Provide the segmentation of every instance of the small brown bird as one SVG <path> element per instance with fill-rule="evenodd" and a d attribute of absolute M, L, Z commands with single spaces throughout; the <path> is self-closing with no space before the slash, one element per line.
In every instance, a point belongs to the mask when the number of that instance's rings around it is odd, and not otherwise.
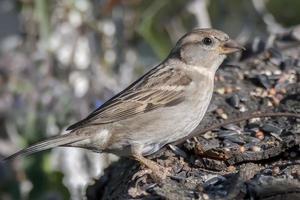
<path fill-rule="evenodd" d="M 210 29 L 195 29 L 182 37 L 177 43 L 169 55 L 162 63 L 155 67 L 118 94 L 110 99 L 84 119 L 72 125 L 68 129 L 69 133 L 43 141 L 20 151 L 10 156 L 6 160 L 14 158 L 21 155 L 27 155 L 59 146 L 78 147 L 87 149 L 98 152 L 109 152 L 121 156 L 130 156 L 142 163 L 150 169 L 154 178 L 163 179 L 166 175 L 166 169 L 156 163 L 144 157 L 154 153 L 167 144 L 180 139 L 190 134 L 200 122 L 205 114 L 211 99 L 213 93 L 214 81 L 214 76 L 216 71 L 228 54 L 236 52 L 244 48 L 229 38 L 227 34 L 218 30 Z"/>

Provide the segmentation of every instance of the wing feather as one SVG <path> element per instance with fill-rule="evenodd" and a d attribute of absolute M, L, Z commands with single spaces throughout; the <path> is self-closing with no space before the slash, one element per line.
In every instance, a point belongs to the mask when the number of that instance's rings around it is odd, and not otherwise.
<path fill-rule="evenodd" d="M 72 130 L 91 125 L 112 123 L 118 121 L 123 120 L 164 107 L 174 106 L 180 103 L 184 100 L 184 86 L 188 85 L 191 81 L 191 78 L 180 70 L 165 66 L 160 65 L 150 71 L 127 88 L 109 100 L 93 112 L 86 118 L 70 126 L 67 130 Z"/>

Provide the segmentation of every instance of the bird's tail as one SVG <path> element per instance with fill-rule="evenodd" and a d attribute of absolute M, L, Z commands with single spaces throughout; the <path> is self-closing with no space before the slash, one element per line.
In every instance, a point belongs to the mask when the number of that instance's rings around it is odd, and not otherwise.
<path fill-rule="evenodd" d="M 68 134 L 62 135 L 53 137 L 48 139 L 44 141 L 39 142 L 33 145 L 19 151 L 7 157 L 3 160 L 5 162 L 13 159 L 20 156 L 27 156 L 34 153 L 50 149 L 55 147 L 62 146 L 74 143 L 84 139 L 82 136 L 70 133 Z"/>

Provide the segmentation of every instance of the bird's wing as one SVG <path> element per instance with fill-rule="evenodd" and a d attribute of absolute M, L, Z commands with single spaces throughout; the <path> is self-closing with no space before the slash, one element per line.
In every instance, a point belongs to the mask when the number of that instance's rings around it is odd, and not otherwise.
<path fill-rule="evenodd" d="M 184 92 L 185 88 L 192 80 L 184 71 L 167 66 L 160 65 L 147 73 L 127 88 L 109 100 L 93 112 L 86 118 L 70 126 L 67 130 L 72 130 L 91 125 L 105 124 L 127 119 L 160 108 L 173 106 L 181 103 L 184 99 Z"/>

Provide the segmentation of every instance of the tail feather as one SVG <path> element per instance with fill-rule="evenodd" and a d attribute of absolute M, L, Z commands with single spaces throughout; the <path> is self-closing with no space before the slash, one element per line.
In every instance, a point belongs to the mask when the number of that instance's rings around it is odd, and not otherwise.
<path fill-rule="evenodd" d="M 62 135 L 51 138 L 44 141 L 39 142 L 22 150 L 19 151 L 12 155 L 5 158 L 4 159 L 3 161 L 5 162 L 16 158 L 17 157 L 23 156 L 27 156 L 34 153 L 50 149 L 56 147 L 70 144 L 76 142 L 77 142 L 83 139 L 84 138 L 77 135 L 71 134 L 64 134 L 66 135 Z"/>

